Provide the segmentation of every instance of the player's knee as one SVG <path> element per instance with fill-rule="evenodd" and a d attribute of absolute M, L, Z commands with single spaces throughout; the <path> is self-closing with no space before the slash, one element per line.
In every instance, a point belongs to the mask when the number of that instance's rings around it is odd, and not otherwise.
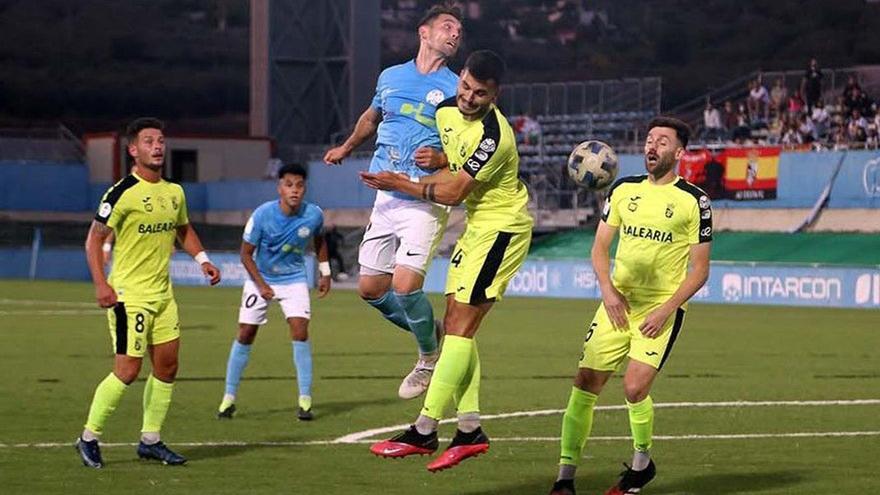
<path fill-rule="evenodd" d="M 169 384 L 175 380 L 178 369 L 178 364 L 175 360 L 175 362 L 163 363 L 155 367 L 153 371 L 153 375 L 158 379 Z"/>
<path fill-rule="evenodd" d="M 122 364 L 118 363 L 114 368 L 114 373 L 119 380 L 128 385 L 134 382 L 138 377 L 140 370 L 140 361 L 136 362 L 129 362 Z"/>
<path fill-rule="evenodd" d="M 624 393 L 627 401 L 631 403 L 641 402 L 643 400 L 649 395 L 649 386 L 645 384 L 633 381 L 624 380 Z"/>
<path fill-rule="evenodd" d="M 308 332 L 308 320 L 300 321 L 295 320 L 289 322 L 291 340 L 296 341 L 307 341 L 309 337 Z"/>
<path fill-rule="evenodd" d="M 380 299 L 388 290 L 387 288 L 383 288 L 372 284 L 359 284 L 358 291 L 360 297 L 365 300 L 373 300 Z"/>
<path fill-rule="evenodd" d="M 363 275 L 359 278 L 358 289 L 359 295 L 362 299 L 369 300 L 375 300 L 380 298 L 391 289 L 391 275 Z"/>
<path fill-rule="evenodd" d="M 610 375 L 610 373 L 604 372 L 598 372 L 591 369 L 581 368 L 575 376 L 574 384 L 576 388 L 596 395 L 600 394 Z"/>
<path fill-rule="evenodd" d="M 251 345 L 254 341 L 259 327 L 256 325 L 244 324 L 240 324 L 238 333 L 237 340 L 240 344 L 247 345 Z"/>

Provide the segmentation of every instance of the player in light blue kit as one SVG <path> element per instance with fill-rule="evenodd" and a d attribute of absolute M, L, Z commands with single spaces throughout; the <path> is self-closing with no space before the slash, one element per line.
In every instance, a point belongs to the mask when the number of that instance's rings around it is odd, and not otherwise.
<path fill-rule="evenodd" d="M 447 68 L 447 61 L 456 54 L 461 40 L 461 14 L 458 8 L 448 5 L 435 5 L 427 11 L 418 26 L 420 49 L 414 60 L 385 69 L 379 77 L 375 96 L 371 104 L 360 117 L 353 132 L 343 144 L 327 151 L 323 160 L 328 164 L 338 164 L 358 146 L 377 133 L 376 148 L 369 170 L 374 173 L 385 170 L 402 173 L 416 180 L 447 166 L 434 118 L 436 105 L 455 94 L 459 77 Z M 359 251 L 359 295 L 391 322 L 414 335 L 419 347 L 419 357 L 414 368 L 403 380 L 397 392 L 401 398 L 409 399 L 419 396 L 427 389 L 439 354 L 440 323 L 434 320 L 432 307 L 422 290 L 425 274 L 446 226 L 448 208 L 401 193 L 379 191 Z"/>
<path fill-rule="evenodd" d="M 327 246 L 322 236 L 323 212 L 318 206 L 303 200 L 306 190 L 306 171 L 298 164 L 287 164 L 279 170 L 278 193 L 280 199 L 263 203 L 255 210 L 245 226 L 241 251 L 241 262 L 251 278 L 244 283 L 239 319 L 239 331 L 231 349 L 227 365 L 225 394 L 218 410 L 218 418 L 232 418 L 236 410 L 235 401 L 242 374 L 248 362 L 250 351 L 260 325 L 267 323 L 266 315 L 270 300 L 278 300 L 289 326 L 299 394 L 298 403 L 298 419 L 310 421 L 313 417 L 311 409 L 312 359 L 308 330 L 310 315 L 310 302 L 303 255 L 309 239 L 314 239 L 314 248 L 319 261 L 318 297 L 322 298 L 330 291 L 331 282 Z"/>

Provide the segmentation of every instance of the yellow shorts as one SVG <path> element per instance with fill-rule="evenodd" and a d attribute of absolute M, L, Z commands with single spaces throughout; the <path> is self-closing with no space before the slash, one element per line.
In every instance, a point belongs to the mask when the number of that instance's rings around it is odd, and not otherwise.
<path fill-rule="evenodd" d="M 107 311 L 111 339 L 115 353 L 142 358 L 145 353 L 147 346 L 160 344 L 172 341 L 179 338 L 180 332 L 177 304 L 173 298 L 154 302 L 119 302 Z"/>
<path fill-rule="evenodd" d="M 603 371 L 617 371 L 625 357 L 647 364 L 659 370 L 668 358 L 682 325 L 686 310 L 680 308 L 667 320 L 659 336 L 652 338 L 646 337 L 639 331 L 639 327 L 650 312 L 657 308 L 662 303 L 632 304 L 628 316 L 629 329 L 615 329 L 612 325 L 604 306 L 600 305 L 587 332 L 579 367 Z"/>
<path fill-rule="evenodd" d="M 508 283 L 523 263 L 528 253 L 531 237 L 531 231 L 521 232 L 506 232 L 495 230 L 479 230 L 468 227 L 456 244 L 448 269 L 445 294 L 454 294 L 456 301 L 471 305 L 501 300 Z"/>

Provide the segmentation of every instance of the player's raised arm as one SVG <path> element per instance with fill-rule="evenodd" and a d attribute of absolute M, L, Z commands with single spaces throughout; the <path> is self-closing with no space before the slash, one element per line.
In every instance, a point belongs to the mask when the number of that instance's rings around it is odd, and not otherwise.
<path fill-rule="evenodd" d="M 351 135 L 346 140 L 344 143 L 327 151 L 324 157 L 324 162 L 329 165 L 340 164 L 342 160 L 350 155 L 352 151 L 375 134 L 381 121 L 381 113 L 375 108 L 370 106 L 360 116 Z"/>
<path fill-rule="evenodd" d="M 601 292 L 604 306 L 609 317 L 616 328 L 622 329 L 628 327 L 627 314 L 630 308 L 625 296 L 613 285 L 611 278 L 611 270 L 610 251 L 611 245 L 617 233 L 617 228 L 610 226 L 604 220 L 599 222 L 591 252 L 591 259 Z"/>
<path fill-rule="evenodd" d="M 117 301 L 117 295 L 113 288 L 109 285 L 104 272 L 104 260 L 103 245 L 113 232 L 111 228 L 104 224 L 97 221 L 93 221 L 90 227 L 85 244 L 86 256 L 88 265 L 95 288 L 96 298 L 99 306 L 106 308 L 114 306 Z"/>
<path fill-rule="evenodd" d="M 320 277 L 317 284 L 318 290 L 318 297 L 322 298 L 328 294 L 331 288 L 331 268 L 329 262 L 329 253 L 328 246 L 323 234 L 316 234 L 314 237 L 314 247 L 317 257 Z"/>
<path fill-rule="evenodd" d="M 211 285 L 215 285 L 220 282 L 221 276 L 219 269 L 211 263 L 195 230 L 190 223 L 177 227 L 177 238 L 184 250 L 193 257 L 195 261 L 199 263 L 204 274 L 209 280 Z"/>
<path fill-rule="evenodd" d="M 407 176 L 386 171 L 375 173 L 361 172 L 360 175 L 363 182 L 373 189 L 398 191 L 436 203 L 451 206 L 460 205 L 478 183 L 473 177 L 464 173 L 453 175 L 446 169 L 431 176 L 425 177 L 418 182 L 414 182 Z"/>

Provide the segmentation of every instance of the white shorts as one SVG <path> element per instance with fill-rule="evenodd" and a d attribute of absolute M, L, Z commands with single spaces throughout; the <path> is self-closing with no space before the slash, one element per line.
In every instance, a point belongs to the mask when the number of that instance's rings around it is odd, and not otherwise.
<path fill-rule="evenodd" d="M 398 199 L 383 191 L 378 191 L 367 228 L 360 246 L 358 261 L 363 275 L 392 274 L 396 266 L 403 265 L 423 275 L 426 273 L 436 248 L 444 232 L 449 213 L 449 208 L 429 202 Z"/>
<path fill-rule="evenodd" d="M 285 318 L 301 318 L 310 319 L 310 304 L 309 291 L 305 282 L 297 282 L 288 284 L 269 284 L 275 293 L 274 300 L 278 300 Z M 268 322 L 267 313 L 270 302 L 261 296 L 256 284 L 249 279 L 244 282 L 241 304 L 239 312 L 239 323 L 255 325 L 262 325 Z"/>

